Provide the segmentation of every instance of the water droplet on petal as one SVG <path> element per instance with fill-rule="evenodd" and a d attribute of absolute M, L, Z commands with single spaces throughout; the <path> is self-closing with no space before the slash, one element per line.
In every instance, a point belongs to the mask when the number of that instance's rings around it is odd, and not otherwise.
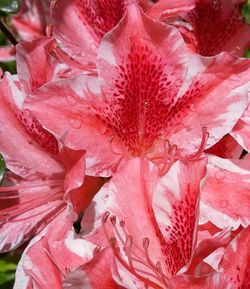
<path fill-rule="evenodd" d="M 74 96 L 70 95 L 69 96 L 68 94 L 67 99 L 68 104 L 73 106 L 76 105 L 77 100 L 76 99 Z"/>
<path fill-rule="evenodd" d="M 226 208 L 229 204 L 228 201 L 223 199 L 224 200 L 220 200 L 219 202 L 219 206 L 222 208 Z"/>
<path fill-rule="evenodd" d="M 93 44 L 95 43 L 91 44 L 90 48 L 93 50 L 95 50 L 97 48 L 95 44 Z"/>
<path fill-rule="evenodd" d="M 224 170 L 220 169 L 216 171 L 218 172 L 215 173 L 215 176 L 216 180 L 220 181 L 224 179 L 225 178 L 225 174 Z"/>
<path fill-rule="evenodd" d="M 74 118 L 76 119 L 70 119 L 70 123 L 71 127 L 76 128 L 74 129 L 78 129 L 82 127 L 82 120 L 78 118 Z"/>
<path fill-rule="evenodd" d="M 194 112 L 196 109 L 194 104 L 192 102 L 189 107 L 190 110 Z"/>

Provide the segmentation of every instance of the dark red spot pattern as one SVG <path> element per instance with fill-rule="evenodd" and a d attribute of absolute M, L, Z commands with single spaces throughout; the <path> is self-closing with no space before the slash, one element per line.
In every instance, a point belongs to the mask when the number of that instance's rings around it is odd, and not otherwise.
<path fill-rule="evenodd" d="M 138 40 L 131 39 L 131 43 L 130 50 L 127 56 L 121 56 L 121 61 L 115 68 L 114 77 L 108 84 L 108 91 L 104 97 L 105 105 L 101 108 L 102 112 L 101 118 L 107 125 L 120 139 L 125 145 L 130 153 L 134 155 L 139 155 L 146 152 L 151 148 L 155 140 L 160 138 L 165 139 L 172 128 L 181 124 L 181 120 L 193 104 L 193 100 L 202 95 L 201 88 L 202 86 L 198 80 L 194 80 L 187 91 L 183 95 L 177 96 L 184 80 L 185 74 L 180 64 L 177 65 L 174 61 L 163 56 L 153 53 L 153 49 L 146 45 L 140 44 Z"/>
<path fill-rule="evenodd" d="M 44 129 L 36 118 L 32 115 L 30 111 L 26 110 L 24 110 L 18 112 L 17 116 L 19 120 L 23 125 L 26 131 L 30 134 L 31 138 L 26 140 L 28 143 L 33 144 L 33 141 L 37 142 L 40 146 L 50 153 L 55 154 L 59 153 L 58 152 L 58 143 L 55 137 L 50 133 Z"/>
<path fill-rule="evenodd" d="M 79 14 L 79 19 L 86 25 L 92 29 L 94 38 L 101 40 L 105 33 L 106 33 L 115 27 L 121 19 L 123 17 L 126 6 L 126 0 L 79 0 L 77 3 L 77 10 Z"/>
<path fill-rule="evenodd" d="M 166 226 L 165 231 L 167 232 L 168 238 L 164 237 L 157 224 L 155 222 L 156 233 L 160 241 L 162 251 L 165 257 L 165 261 L 168 271 L 171 275 L 175 275 L 179 270 L 189 262 L 191 256 L 193 245 L 194 239 L 194 235 L 196 220 L 196 199 L 191 196 L 191 194 L 187 194 L 184 200 L 175 202 L 172 207 L 172 211 L 170 216 L 171 226 Z"/>
<path fill-rule="evenodd" d="M 245 25 L 244 21 L 241 16 L 241 9 L 243 4 L 239 1 L 211 0 L 196 0 L 196 5 L 194 9 L 188 14 L 188 19 L 191 23 L 194 28 L 194 32 L 197 40 L 199 54 L 206 56 L 212 56 L 217 54 L 221 52 L 226 43 L 232 38 L 237 31 Z M 228 2 L 234 2 L 230 11 L 228 7 L 232 4 Z"/>

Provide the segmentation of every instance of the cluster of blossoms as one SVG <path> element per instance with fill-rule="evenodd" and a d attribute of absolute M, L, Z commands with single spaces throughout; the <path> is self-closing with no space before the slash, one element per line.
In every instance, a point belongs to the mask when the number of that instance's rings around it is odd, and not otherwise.
<path fill-rule="evenodd" d="M 0 189 L 0 252 L 7 252 L 26 244 L 16 272 L 15 289 L 104 289 L 108 288 L 151 289 L 250 289 L 250 283 L 250 142 L 250 107 L 248 108 L 248 93 L 250 89 L 250 59 L 242 58 L 250 43 L 250 28 L 240 14 L 245 0 L 162 0 L 158 1 L 140 0 L 23 0 L 21 11 L 11 19 L 21 41 L 14 47 L 1 47 L 0 54 L 2 60 L 16 59 L 17 75 L 1 72 L 0 91 L 0 152 L 4 158 L 8 169 Z"/>

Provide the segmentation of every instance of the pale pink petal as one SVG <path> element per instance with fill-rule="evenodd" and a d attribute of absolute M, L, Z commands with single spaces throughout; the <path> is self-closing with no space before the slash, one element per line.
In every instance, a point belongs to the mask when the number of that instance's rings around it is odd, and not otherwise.
<path fill-rule="evenodd" d="M 8 209 L 0 206 L 0 252 L 6 252 L 14 249 L 26 242 L 36 235 L 51 217 L 56 215 L 63 205 L 60 200 L 52 201 L 48 204 L 42 204 L 37 200 L 35 204 L 34 204 L 33 200 L 29 201 L 33 204 L 33 209 L 29 206 L 27 209 L 27 203 L 30 199 L 24 196 L 30 193 L 26 191 L 25 193 L 19 195 L 19 199 L 16 200 L 21 202 L 18 206 L 19 213 L 18 216 L 10 217 L 14 212 L 15 207 L 10 205 Z M 37 191 L 37 199 L 40 193 L 45 193 L 42 191 Z M 8 198 L 5 200 L 1 199 L 1 202 L 5 203 Z"/>
<path fill-rule="evenodd" d="M 114 280 L 112 276 L 111 265 L 114 261 L 113 251 L 109 248 L 106 248 L 99 253 L 89 262 L 72 272 L 67 276 L 63 282 L 65 288 L 72 288 L 70 289 L 79 288 L 88 288 L 101 289 L 105 288 L 114 289 L 120 289 L 125 288 L 117 284 Z"/>
<path fill-rule="evenodd" d="M 220 264 L 220 268 L 223 273 L 230 278 L 230 282 L 233 286 L 234 289 L 241 288 L 249 288 L 250 284 L 250 253 L 249 249 L 250 245 L 250 226 L 240 232 L 230 244 L 226 250 L 223 258 Z"/>
<path fill-rule="evenodd" d="M 15 60 L 15 48 L 11 46 L 3 46 L 1 47 L 0 48 L 0 62 L 7 62 Z"/>
<path fill-rule="evenodd" d="M 249 213 L 250 209 L 250 195 L 249 184 L 250 180 L 249 167 L 249 162 L 244 160 L 227 160 L 211 156 L 209 159 L 209 163 L 207 167 L 207 178 L 205 184 L 202 189 L 201 198 L 201 217 L 200 222 L 203 223 L 210 221 L 220 228 L 232 228 L 237 229 L 241 225 L 245 227 L 250 224 L 250 217 Z"/>
<path fill-rule="evenodd" d="M 28 289 L 33 288 L 45 289 L 49 288 L 62 289 L 62 275 L 60 269 L 56 265 L 51 257 L 49 248 L 48 241 L 53 244 L 54 242 L 63 240 L 67 235 L 69 231 L 73 224 L 67 219 L 67 210 L 65 209 L 47 226 L 31 241 L 24 251 L 21 259 L 17 268 L 14 289 Z M 67 252 L 66 250 L 63 251 Z"/>
<path fill-rule="evenodd" d="M 199 0 L 195 2 L 195 8 L 184 17 L 185 20 L 191 23 L 195 37 L 197 46 L 197 52 L 202 55 L 207 56 L 215 55 L 223 51 L 228 51 L 240 56 L 243 56 L 249 45 L 250 39 L 249 40 L 250 32 L 250 26 L 246 24 L 241 15 L 241 10 L 245 0 L 221 0 L 217 1 L 213 0 Z"/>
<path fill-rule="evenodd" d="M 250 105 L 248 105 L 247 109 L 246 109 L 241 117 L 233 128 L 231 134 L 243 148 L 249 152 L 250 150 Z"/>
<path fill-rule="evenodd" d="M 52 31 L 62 49 L 79 62 L 82 66 L 87 66 L 89 62 L 95 62 L 96 51 L 103 36 L 117 25 L 125 13 L 126 7 L 130 2 L 136 2 L 132 0 L 95 0 L 91 1 L 83 0 L 82 1 L 76 0 L 66 1 L 68 0 L 57 0 L 52 6 Z M 70 26 L 69 23 L 69 14 L 70 16 Z"/>
<path fill-rule="evenodd" d="M 171 289 L 181 289 L 179 288 L 186 289 L 235 289 L 231 283 L 229 278 L 223 274 L 221 273 L 216 273 L 214 274 L 202 277 L 188 276 L 179 276 L 171 279 Z"/>
<path fill-rule="evenodd" d="M 232 158 L 235 159 L 239 159 L 243 151 L 243 147 L 229 134 L 227 134 L 217 143 L 205 151 L 207 153 L 215 155 L 219 157 L 228 159 Z M 238 120 L 237 124 L 239 122 Z"/>
<path fill-rule="evenodd" d="M 184 12 L 189 11 L 194 7 L 195 1 L 196 0 L 180 0 L 172 1 L 160 0 L 154 5 L 153 6 L 147 13 L 149 16 L 159 20 L 164 20 L 168 18 L 173 17 L 177 15 L 179 16 L 180 14 Z"/>
<path fill-rule="evenodd" d="M 200 183 L 205 175 L 206 158 L 201 160 L 192 162 L 178 162 L 174 164 L 166 175 L 160 179 L 157 187 L 154 192 L 153 201 L 153 208 L 159 230 L 158 236 L 160 239 L 161 246 L 165 256 L 165 260 L 169 273 L 172 275 L 176 274 L 179 270 L 189 262 L 196 244 L 196 235 L 199 205 Z"/>
<path fill-rule="evenodd" d="M 220 232 L 219 232 L 214 235 L 204 239 L 197 243 L 197 245 L 193 253 L 193 255 L 189 265 L 185 274 L 187 274 L 191 275 L 195 273 L 199 270 L 201 275 L 203 273 L 207 273 L 206 274 L 209 272 L 204 272 L 202 271 L 202 267 L 197 269 L 198 266 L 203 260 L 209 256 L 210 257 L 209 262 L 206 262 L 210 265 L 214 265 L 212 270 L 212 266 L 210 267 L 212 272 L 214 272 L 214 267 L 218 266 L 218 264 L 225 250 L 224 248 L 227 246 L 231 239 L 230 238 L 230 230 L 224 230 Z M 216 252 L 216 250 L 219 248 L 220 248 L 220 252 Z"/>
<path fill-rule="evenodd" d="M 1 90 L 0 121 L 1 125 L 0 130 L 0 151 L 4 156 L 8 168 L 14 172 L 22 176 L 28 176 L 38 174 L 45 176 L 49 176 L 62 173 L 63 169 L 61 165 L 49 153 L 57 154 L 58 147 L 57 140 L 48 132 L 44 130 L 40 123 L 27 111 L 20 110 L 20 107 L 25 97 L 20 90 L 20 86 L 16 78 L 7 76 L 1 82 Z"/>
<path fill-rule="evenodd" d="M 21 38 L 25 40 L 29 40 L 46 34 L 46 27 L 49 22 L 49 8 L 51 0 L 42 0 L 44 1 L 36 0 L 21 0 L 21 8 L 20 12 L 12 17 L 12 23 L 17 31 Z"/>

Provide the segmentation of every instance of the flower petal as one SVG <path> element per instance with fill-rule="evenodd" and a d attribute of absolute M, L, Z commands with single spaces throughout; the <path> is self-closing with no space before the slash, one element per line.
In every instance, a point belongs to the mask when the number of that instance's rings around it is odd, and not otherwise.
<path fill-rule="evenodd" d="M 159 180 L 159 183 L 154 192 L 153 201 L 153 209 L 160 232 L 158 234 L 159 239 L 160 237 L 161 246 L 165 256 L 165 260 L 168 270 L 171 275 L 175 275 L 180 269 L 188 263 L 196 244 L 197 216 L 198 212 L 200 188 L 200 183 L 205 175 L 205 171 L 206 159 L 200 159 L 199 161 L 187 162 L 177 162 L 172 166 L 167 174 Z"/>
<path fill-rule="evenodd" d="M 204 56 L 212 56 L 224 51 L 232 52 L 240 56 L 243 56 L 249 45 L 249 40 L 250 26 L 246 24 L 241 15 L 242 4 L 243 5 L 245 1 L 239 0 L 234 1 L 230 0 L 230 1 L 225 0 L 213 1 L 207 0 L 203 1 L 195 1 L 195 8 L 184 16 L 185 20 L 191 23 L 196 40 L 198 53 Z"/>
<path fill-rule="evenodd" d="M 249 214 L 250 208 L 250 197 L 249 184 L 250 180 L 249 167 L 249 162 L 244 160 L 227 160 L 211 156 L 209 159 L 209 163 L 207 169 L 207 178 L 201 194 L 201 217 L 200 222 L 203 223 L 210 221 L 220 228 L 226 228 L 230 227 L 236 230 L 240 224 L 245 227 L 250 224 Z"/>
<path fill-rule="evenodd" d="M 241 117 L 233 128 L 231 134 L 243 148 L 249 152 L 250 150 L 250 105 L 248 105 L 247 109 L 246 109 Z"/>
<path fill-rule="evenodd" d="M 205 151 L 207 153 L 215 155 L 221 158 L 229 159 L 231 158 L 235 159 L 239 159 L 243 151 L 243 147 L 229 134 L 227 134 L 217 143 Z M 237 124 L 239 122 L 238 120 Z"/>
<path fill-rule="evenodd" d="M 194 6 L 194 0 L 177 0 L 172 2 L 172 1 L 159 0 L 156 4 L 153 5 L 153 6 L 147 13 L 149 16 L 158 20 L 162 20 L 168 18 L 173 17 L 176 15 L 180 16 L 179 15 L 184 12 L 191 10 Z"/>
<path fill-rule="evenodd" d="M 87 66 L 89 62 L 95 63 L 96 51 L 102 37 L 113 28 L 117 25 L 125 13 L 126 7 L 132 0 L 95 0 L 91 1 L 83 0 L 82 1 L 76 0 L 67 1 L 63 0 L 59 0 L 54 2 L 52 6 L 52 27 L 53 33 L 60 45 L 62 49 L 84 66 Z M 69 14 L 70 16 L 70 25 L 68 25 L 69 21 Z"/>
<path fill-rule="evenodd" d="M 249 250 L 250 242 L 250 226 L 240 232 L 235 238 L 229 245 L 225 252 L 225 254 L 220 264 L 220 268 L 226 276 L 230 277 L 230 283 L 234 285 L 234 288 L 248 288 L 250 284 L 250 278 L 249 280 L 250 272 L 250 254 Z"/>
<path fill-rule="evenodd" d="M 57 137 L 68 147 L 75 150 L 86 150 L 86 175 L 102 176 L 104 177 L 112 175 L 120 161 L 121 157 L 118 153 L 114 152 L 111 145 L 112 137 L 105 135 L 105 127 L 96 116 L 96 112 L 93 109 L 94 103 L 92 97 L 97 104 L 99 101 L 95 94 L 100 92 L 96 77 L 80 76 L 70 79 L 50 83 L 37 91 L 30 97 L 26 101 L 25 107 L 31 111 L 47 129 L 54 132 Z M 89 96 L 91 90 L 94 92 Z M 57 115 L 56 120 L 54 115 Z"/>
<path fill-rule="evenodd" d="M 1 82 L 1 88 L 2 96 L 0 100 L 1 103 L 0 108 L 1 111 L 0 116 L 1 130 L 0 139 L 0 151 L 3 154 L 9 169 L 18 174 L 25 177 L 39 173 L 40 175 L 49 176 L 62 173 L 63 169 L 61 165 L 50 155 L 50 152 L 57 153 L 57 141 L 52 134 L 46 131 L 28 111 L 23 111 L 19 108 L 21 105 L 25 96 L 21 92 L 19 84 L 15 77 L 6 76 Z M 46 151 L 43 147 L 47 149 Z"/>

